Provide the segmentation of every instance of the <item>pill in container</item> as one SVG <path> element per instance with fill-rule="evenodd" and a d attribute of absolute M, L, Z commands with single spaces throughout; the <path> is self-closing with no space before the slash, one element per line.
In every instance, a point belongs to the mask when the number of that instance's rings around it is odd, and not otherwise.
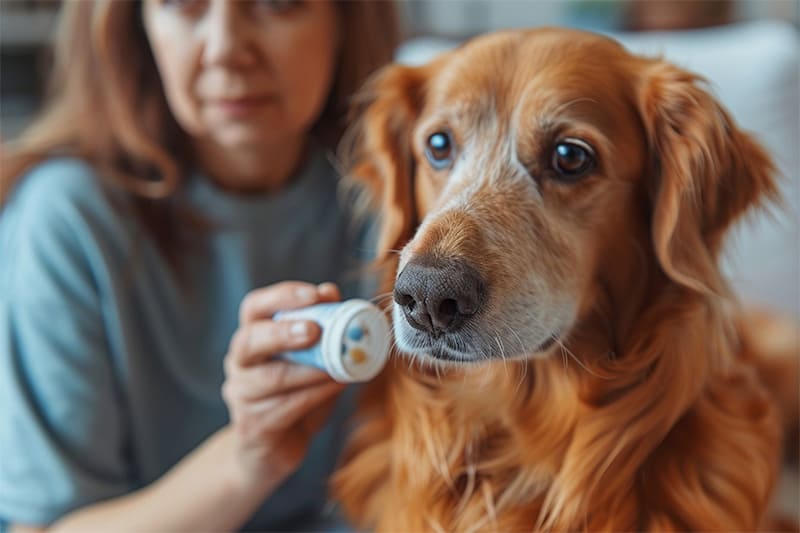
<path fill-rule="evenodd" d="M 388 358 L 390 349 L 390 325 L 383 312 L 375 305 L 368 301 L 359 299 L 351 299 L 343 302 L 319 304 L 300 309 L 280 312 L 275 315 L 275 320 L 311 320 L 317 322 L 322 330 L 321 339 L 317 344 L 307 349 L 284 353 L 285 358 L 294 362 L 314 366 L 325 371 L 335 380 L 341 382 L 361 382 L 370 380 L 378 374 L 384 366 Z"/>

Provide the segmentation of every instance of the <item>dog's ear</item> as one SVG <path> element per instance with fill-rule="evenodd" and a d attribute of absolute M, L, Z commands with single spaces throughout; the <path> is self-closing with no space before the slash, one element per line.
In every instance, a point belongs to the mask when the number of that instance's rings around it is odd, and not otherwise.
<path fill-rule="evenodd" d="M 413 198 L 413 184 L 414 162 L 411 150 L 411 132 L 422 105 L 425 76 L 424 68 L 398 65 L 391 65 L 378 72 L 355 98 L 353 108 L 353 123 L 348 130 L 340 147 L 340 157 L 346 166 L 348 176 L 365 185 L 370 192 L 380 219 L 380 234 L 378 240 L 378 258 L 383 259 L 393 250 L 398 250 L 410 237 L 417 223 Z"/>
<path fill-rule="evenodd" d="M 652 61 L 645 69 L 639 93 L 642 118 L 648 136 L 653 173 L 648 184 L 653 207 L 652 220 L 652 236 L 658 261 L 667 275 L 679 284 L 701 292 L 718 292 L 717 258 L 725 232 L 747 210 L 769 199 L 777 199 L 778 191 L 774 177 L 774 166 L 764 149 L 748 135 L 739 130 L 729 114 L 702 86 L 703 81 L 700 77 L 663 61 Z"/>

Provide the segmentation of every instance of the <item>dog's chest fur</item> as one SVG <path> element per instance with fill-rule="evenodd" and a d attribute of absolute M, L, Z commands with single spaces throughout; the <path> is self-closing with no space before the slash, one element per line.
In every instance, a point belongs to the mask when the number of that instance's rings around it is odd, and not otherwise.
<path fill-rule="evenodd" d="M 754 524 L 772 485 L 771 477 L 742 476 L 740 464 L 759 465 L 759 471 L 771 472 L 778 455 L 776 410 L 749 368 L 738 364 L 714 377 L 689 375 L 677 368 L 679 348 L 656 346 L 669 354 L 634 377 L 611 380 L 570 360 L 555 358 L 484 365 L 449 373 L 421 372 L 400 358 L 371 387 L 363 402 L 364 421 L 350 444 L 348 460 L 334 478 L 334 489 L 346 512 L 360 526 L 385 531 L 641 530 L 688 529 L 709 523 L 722 530 L 740 524 Z M 707 500 L 707 507 L 691 506 L 699 498 L 707 498 L 706 486 L 725 486 L 750 480 L 741 497 L 749 503 L 733 509 L 728 502 Z M 639 397 L 633 383 L 643 380 L 666 382 L 679 378 L 686 385 L 673 394 L 666 388 L 662 394 Z M 743 459 L 738 463 L 721 463 L 718 457 L 728 453 Z M 726 392 L 731 390 L 742 391 L 733 403 Z M 692 341 L 683 327 L 683 335 L 669 338 Z M 627 396 L 625 409 L 620 409 L 620 398 Z M 692 485 L 691 479 L 702 479 L 703 483 Z"/>
<path fill-rule="evenodd" d="M 517 529 L 522 524 L 536 525 L 542 504 L 558 470 L 578 416 L 572 401 L 559 401 L 558 394 L 575 394 L 561 363 L 528 361 L 484 366 L 450 373 L 404 367 L 399 363 L 387 373 L 380 395 L 373 400 L 384 404 L 393 415 L 390 425 L 385 418 L 373 420 L 361 430 L 368 435 L 371 452 L 358 454 L 339 476 L 339 490 L 362 492 L 364 506 L 355 515 L 366 513 L 378 530 L 427 530 L 460 531 Z M 381 450 L 383 468 L 374 469 L 377 450 Z M 520 409 L 508 409 L 508 405 L 518 405 Z M 360 475 L 371 471 L 374 477 Z M 380 443 L 374 440 L 380 434 Z"/>

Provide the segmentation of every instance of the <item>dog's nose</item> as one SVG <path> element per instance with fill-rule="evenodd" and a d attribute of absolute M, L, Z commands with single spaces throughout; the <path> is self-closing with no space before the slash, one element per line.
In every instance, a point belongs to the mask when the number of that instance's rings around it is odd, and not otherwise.
<path fill-rule="evenodd" d="M 395 301 L 402 309 L 409 324 L 417 329 L 438 336 L 443 333 L 455 331 L 470 317 L 478 312 L 485 298 L 486 285 L 477 270 L 460 260 L 432 260 L 424 256 L 408 263 L 397 278 L 393 295 Z"/>

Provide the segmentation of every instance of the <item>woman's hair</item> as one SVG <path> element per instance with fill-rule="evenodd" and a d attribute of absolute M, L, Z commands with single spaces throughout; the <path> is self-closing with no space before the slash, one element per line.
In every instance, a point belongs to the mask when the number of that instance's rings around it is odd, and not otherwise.
<path fill-rule="evenodd" d="M 186 135 L 175 121 L 168 106 L 143 25 L 141 2 L 110 0 L 64 2 L 54 49 L 54 68 L 49 82 L 44 110 L 20 138 L 6 146 L 0 177 L 0 207 L 4 204 L 14 186 L 31 167 L 47 158 L 60 155 L 82 158 L 95 167 L 100 175 L 114 186 L 126 190 L 133 196 L 137 214 L 163 250 L 169 252 L 179 236 L 172 199 L 183 177 L 191 168 L 191 155 Z M 342 0 L 336 2 L 341 26 L 342 40 L 334 82 L 327 102 L 313 130 L 315 138 L 328 148 L 334 148 L 342 133 L 350 97 L 375 69 L 390 61 L 400 35 L 394 3 L 366 0 Z"/>

